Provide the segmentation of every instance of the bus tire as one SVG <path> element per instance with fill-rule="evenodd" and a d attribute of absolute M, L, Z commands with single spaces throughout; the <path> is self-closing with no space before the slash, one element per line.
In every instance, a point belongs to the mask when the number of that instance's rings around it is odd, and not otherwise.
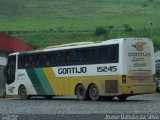
<path fill-rule="evenodd" d="M 126 100 L 128 96 L 124 95 L 121 95 L 116 97 L 121 101 L 125 101 Z"/>
<path fill-rule="evenodd" d="M 20 99 L 25 100 L 29 98 L 28 94 L 27 96 L 27 91 L 25 87 L 26 86 L 21 86 L 19 89 L 19 93 Z"/>
<path fill-rule="evenodd" d="M 85 87 L 81 84 L 79 84 L 76 88 L 76 93 L 78 100 L 81 100 L 82 101 L 87 99 L 87 93 Z"/>
<path fill-rule="evenodd" d="M 89 96 L 91 100 L 96 101 L 100 99 L 98 87 L 97 88 L 96 84 L 92 84 L 89 88 Z"/>

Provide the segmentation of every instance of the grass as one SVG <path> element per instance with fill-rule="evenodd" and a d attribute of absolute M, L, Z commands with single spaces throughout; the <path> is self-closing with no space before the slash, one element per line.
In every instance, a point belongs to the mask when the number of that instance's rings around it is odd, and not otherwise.
<path fill-rule="evenodd" d="M 160 13 L 159 15 L 160 7 L 160 0 L 155 0 L 152 3 L 147 0 L 26 0 L 1 0 L 0 5 L 0 31 L 8 31 L 12 35 L 16 37 L 36 46 L 39 48 L 43 48 L 50 45 L 54 45 L 72 42 L 87 41 L 96 41 L 109 39 L 113 38 L 132 37 L 151 37 L 150 30 L 153 29 L 153 36 L 152 36 L 156 51 L 160 49 L 160 32 L 159 34 L 160 26 Z M 101 26 L 108 30 L 108 26 L 113 26 L 113 30 L 107 34 L 99 36 L 94 35 L 95 29 L 100 26 Z M 124 24 L 130 25 L 133 30 L 132 32 L 124 32 Z M 155 23 L 151 26 L 150 24 L 151 22 Z"/>
<path fill-rule="evenodd" d="M 100 41 L 104 40 L 117 38 L 138 37 L 147 38 L 151 38 L 150 33 L 150 29 L 146 29 L 148 30 L 134 30 L 131 32 L 125 32 L 124 30 L 120 30 L 116 31 L 114 30 L 109 32 L 105 34 L 103 34 L 99 36 L 96 35 L 94 31 L 92 32 L 68 32 L 62 31 L 64 32 L 53 32 L 43 31 L 24 33 L 13 33 L 12 35 L 16 37 L 25 41 L 26 42 L 36 46 L 39 48 L 44 48 L 48 46 L 62 44 L 75 42 L 90 41 Z M 159 33 L 153 32 L 153 42 L 155 47 L 155 51 L 159 50 L 160 48 L 160 40 Z"/>
<path fill-rule="evenodd" d="M 160 1 L 156 0 L 152 3 L 149 3 L 148 0 L 79 0 L 40 0 L 16 0 L 12 1 L 8 0 L 1 0 L 0 7 L 0 31 L 7 30 L 43 30 L 54 29 L 56 30 L 60 28 L 66 30 L 74 29 L 75 30 L 89 29 L 93 30 L 98 26 L 102 26 L 106 27 L 109 25 L 113 25 L 117 27 L 121 27 L 125 24 L 129 24 L 135 28 L 139 28 L 148 27 L 149 23 L 150 22 L 159 20 L 160 16 L 159 12 L 160 8 L 159 9 Z M 157 24 L 160 25 L 160 23 Z"/>
<path fill-rule="evenodd" d="M 59 33 L 45 32 L 35 32 L 37 33 L 21 34 L 14 34 L 14 36 L 18 37 L 16 38 L 22 39 L 26 42 L 34 45 L 38 47 L 39 48 L 43 48 L 48 46 L 61 44 L 75 42 L 89 41 L 100 40 L 100 37 L 95 36 L 94 34 L 90 32 L 82 33 L 61 33 L 57 32 Z"/>

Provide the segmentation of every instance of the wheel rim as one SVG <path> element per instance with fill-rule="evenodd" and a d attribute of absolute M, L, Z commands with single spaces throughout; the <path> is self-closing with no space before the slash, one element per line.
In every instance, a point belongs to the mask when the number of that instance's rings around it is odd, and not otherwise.
<path fill-rule="evenodd" d="M 86 98 L 86 91 L 84 86 L 83 85 L 79 85 L 76 89 L 76 93 L 79 100 L 85 100 Z"/>
<path fill-rule="evenodd" d="M 94 97 L 96 97 L 98 93 L 98 91 L 96 87 L 93 87 L 91 90 L 91 95 Z"/>
<path fill-rule="evenodd" d="M 89 89 L 89 93 L 90 99 L 95 101 L 98 100 L 99 100 L 100 96 L 99 97 L 99 92 L 97 86 L 94 84 L 92 84 Z"/>
<path fill-rule="evenodd" d="M 79 88 L 78 91 L 78 95 L 83 96 L 84 96 L 85 92 L 83 88 Z"/>
<path fill-rule="evenodd" d="M 19 90 L 19 93 L 20 99 L 28 99 L 29 95 L 28 97 L 26 89 L 23 85 Z"/>
<path fill-rule="evenodd" d="M 26 96 L 26 90 L 24 89 L 22 89 L 20 93 L 21 98 L 25 98 Z"/>

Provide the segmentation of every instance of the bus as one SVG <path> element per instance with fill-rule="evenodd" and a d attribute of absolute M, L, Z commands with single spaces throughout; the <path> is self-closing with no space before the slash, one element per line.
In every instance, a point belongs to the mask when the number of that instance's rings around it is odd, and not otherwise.
<path fill-rule="evenodd" d="M 6 78 L 6 95 L 19 95 L 21 99 L 27 99 L 33 96 L 43 96 L 50 100 L 54 96 L 72 96 L 76 95 L 79 100 L 91 100 L 95 101 L 101 98 L 105 100 L 112 100 L 115 96 L 120 100 L 126 100 L 129 96 L 154 93 L 156 89 L 154 78 L 155 70 L 154 51 L 153 44 L 151 40 L 147 38 L 121 38 L 117 39 L 113 39 L 99 42 L 83 42 L 52 46 L 41 50 L 27 51 L 13 53 L 8 56 L 8 62 L 6 67 L 4 71 Z"/>

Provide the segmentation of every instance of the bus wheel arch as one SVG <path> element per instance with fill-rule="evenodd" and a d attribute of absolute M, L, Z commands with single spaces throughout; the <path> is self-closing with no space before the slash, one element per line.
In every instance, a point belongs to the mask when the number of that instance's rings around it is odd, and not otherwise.
<path fill-rule="evenodd" d="M 100 99 L 99 90 L 96 84 L 95 83 L 91 83 L 88 87 L 89 97 L 91 100 L 96 101 Z"/>
<path fill-rule="evenodd" d="M 22 84 L 19 86 L 18 93 L 19 97 L 20 95 L 20 99 L 24 100 L 29 98 L 28 94 L 27 96 L 27 91 L 25 86 Z"/>
<path fill-rule="evenodd" d="M 87 100 L 88 99 L 87 90 L 86 89 L 82 83 L 78 83 L 75 88 L 75 93 L 77 96 L 78 100 Z"/>

